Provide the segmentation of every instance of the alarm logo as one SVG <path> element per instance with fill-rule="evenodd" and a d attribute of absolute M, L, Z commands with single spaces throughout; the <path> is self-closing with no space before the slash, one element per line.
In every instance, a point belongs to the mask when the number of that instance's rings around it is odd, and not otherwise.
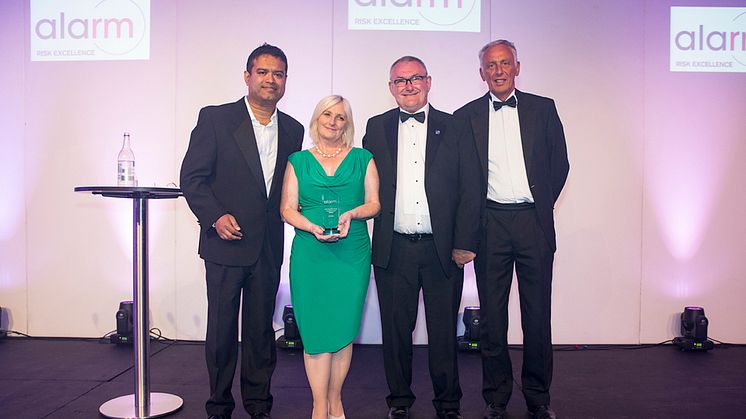
<path fill-rule="evenodd" d="M 348 0 L 348 28 L 354 30 L 398 30 L 431 31 L 480 32 L 481 0 Z"/>
<path fill-rule="evenodd" d="M 52 0 L 31 0 L 30 26 L 31 36 L 31 61 L 129 60 L 148 59 L 150 42 L 150 0 L 79 0 L 72 2 L 63 2 Z"/>
<path fill-rule="evenodd" d="M 712 7 L 671 7 L 670 70 L 680 72 L 746 72 L 746 8 Z"/>

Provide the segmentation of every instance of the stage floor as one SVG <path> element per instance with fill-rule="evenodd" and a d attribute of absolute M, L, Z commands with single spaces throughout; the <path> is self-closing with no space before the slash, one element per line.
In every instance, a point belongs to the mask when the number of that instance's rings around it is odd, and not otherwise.
<path fill-rule="evenodd" d="M 746 418 L 746 346 L 717 347 L 708 353 L 683 353 L 669 345 L 630 350 L 619 347 L 580 349 L 558 347 L 554 354 L 554 379 L 552 387 L 552 406 L 561 418 Z M 98 407 L 109 399 L 133 392 L 133 349 L 88 339 L 35 339 L 10 337 L 0 340 L 0 418 L 98 418 Z M 205 418 L 204 405 L 208 390 L 203 344 L 188 342 L 172 344 L 154 340 L 151 344 L 151 391 L 176 394 L 185 401 L 181 409 L 167 418 Z M 354 351 L 353 362 L 343 393 L 347 418 L 353 419 L 382 419 L 388 410 L 384 399 L 387 394 L 380 345 L 356 345 Z M 272 385 L 275 401 L 272 414 L 275 419 L 301 419 L 310 417 L 311 396 L 304 373 L 302 354 L 298 351 L 278 350 L 278 362 Z M 478 353 L 461 353 L 459 358 L 460 378 L 463 391 L 462 412 L 466 419 L 480 419 L 484 404 L 481 395 L 481 365 Z M 431 402 L 432 392 L 427 371 L 427 347 L 415 347 L 414 354 L 413 389 L 418 398 L 411 411 L 413 419 L 430 419 L 435 417 Z M 508 418 L 529 418 L 517 382 L 508 409 Z M 511 350 L 516 380 L 520 381 L 521 351 Z M 239 404 L 232 418 L 249 418 Z M 238 379 L 234 383 L 234 397 L 240 401 Z"/>

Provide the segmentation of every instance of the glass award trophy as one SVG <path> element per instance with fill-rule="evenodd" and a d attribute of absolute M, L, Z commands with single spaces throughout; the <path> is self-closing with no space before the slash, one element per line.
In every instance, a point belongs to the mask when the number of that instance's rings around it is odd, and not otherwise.
<path fill-rule="evenodd" d="M 321 194 L 321 202 L 323 213 L 322 226 L 324 229 L 324 235 L 336 234 L 340 233 L 338 228 L 340 212 L 339 201 L 337 194 L 329 190 Z"/>

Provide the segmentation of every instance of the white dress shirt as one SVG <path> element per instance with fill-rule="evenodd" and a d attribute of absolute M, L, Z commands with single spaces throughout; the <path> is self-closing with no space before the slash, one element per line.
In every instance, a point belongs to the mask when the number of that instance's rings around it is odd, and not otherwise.
<path fill-rule="evenodd" d="M 422 109 L 415 112 L 425 111 L 426 121 L 421 123 L 412 118 L 398 124 L 397 167 L 397 184 L 395 201 L 394 230 L 399 233 L 410 234 L 420 233 L 425 234 L 431 234 L 432 230 L 428 205 L 424 182 L 427 133 L 427 125 L 429 114 L 429 105 L 425 105 Z"/>
<path fill-rule="evenodd" d="M 489 112 L 488 178 L 487 199 L 501 203 L 515 203 L 534 202 L 529 185 L 523 151 L 519 120 L 517 107 L 504 106 L 495 112 L 492 101 L 500 101 L 490 92 Z M 511 95 L 516 95 L 514 91 Z"/>
<path fill-rule="evenodd" d="M 263 173 L 267 196 L 269 196 L 276 164 L 277 156 L 278 133 L 277 114 L 277 108 L 273 113 L 268 124 L 265 126 L 256 118 L 248 102 L 248 98 L 245 96 L 245 102 L 252 122 Z"/>

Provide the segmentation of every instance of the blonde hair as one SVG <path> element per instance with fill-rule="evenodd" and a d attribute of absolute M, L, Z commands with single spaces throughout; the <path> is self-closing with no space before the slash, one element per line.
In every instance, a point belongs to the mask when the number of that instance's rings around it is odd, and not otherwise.
<path fill-rule="evenodd" d="M 342 135 L 342 142 L 344 147 L 351 147 L 354 139 L 354 125 L 351 107 L 349 101 L 345 98 L 339 95 L 330 95 L 321 99 L 316 106 L 312 115 L 310 123 L 309 134 L 314 145 L 318 144 L 319 139 L 318 128 L 318 119 L 323 113 L 325 111 L 341 102 L 343 104 L 344 112 L 346 116 L 346 123 Z"/>

